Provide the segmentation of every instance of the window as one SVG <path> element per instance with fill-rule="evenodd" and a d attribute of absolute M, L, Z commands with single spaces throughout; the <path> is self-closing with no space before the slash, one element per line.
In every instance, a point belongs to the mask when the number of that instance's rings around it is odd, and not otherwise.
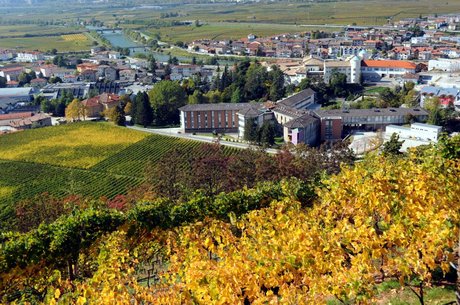
<path fill-rule="evenodd" d="M 332 133 L 333 129 L 332 128 L 333 124 L 332 120 L 326 120 L 325 125 L 325 138 L 328 139 L 332 139 Z"/>

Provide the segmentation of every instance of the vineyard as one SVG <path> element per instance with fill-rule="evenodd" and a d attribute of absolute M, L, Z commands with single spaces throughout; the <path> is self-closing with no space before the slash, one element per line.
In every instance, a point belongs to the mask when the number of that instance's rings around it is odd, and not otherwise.
<path fill-rule="evenodd" d="M 173 148 L 180 148 L 193 153 L 202 144 L 198 142 L 157 135 L 148 136 L 143 133 L 102 123 L 83 123 L 32 130 L 0 137 L 0 209 L 0 222 L 5 221 L 12 213 L 14 204 L 19 201 L 30 198 L 45 192 L 60 198 L 73 194 L 96 198 L 104 197 L 112 198 L 118 194 L 123 194 L 142 183 L 144 179 L 144 169 L 147 163 L 155 164 Z M 238 150 L 226 147 L 225 154 L 230 155 Z"/>
<path fill-rule="evenodd" d="M 74 41 L 81 42 L 89 40 L 87 39 L 89 38 L 85 35 L 80 33 L 81 34 L 75 34 L 61 35 L 61 38 L 65 40 L 66 41 Z"/>

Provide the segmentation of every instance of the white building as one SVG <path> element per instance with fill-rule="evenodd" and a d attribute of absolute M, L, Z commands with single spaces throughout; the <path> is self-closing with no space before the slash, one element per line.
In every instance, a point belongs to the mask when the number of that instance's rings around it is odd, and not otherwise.
<path fill-rule="evenodd" d="M 407 127 L 392 125 L 387 126 L 385 132 L 385 136 L 388 140 L 394 132 L 395 133 L 398 134 L 401 140 L 407 139 L 409 140 L 413 140 L 425 142 L 437 142 L 440 134 L 442 130 L 441 126 L 419 123 L 414 123 L 409 127 Z M 423 142 L 419 145 L 424 144 Z"/>
<path fill-rule="evenodd" d="M 353 56 L 350 60 L 344 61 L 324 61 L 324 81 L 329 84 L 331 77 L 334 72 L 338 72 L 347 75 L 347 83 L 359 83 L 361 75 L 361 58 L 357 57 L 358 56 Z"/>
<path fill-rule="evenodd" d="M 417 71 L 417 65 L 413 62 L 397 60 L 363 60 L 361 66 L 361 73 L 364 80 L 375 81 L 379 81 L 381 78 L 386 77 L 393 78 L 397 77 L 401 77 L 406 74 L 415 74 Z"/>
<path fill-rule="evenodd" d="M 43 55 L 41 52 L 32 51 L 34 52 L 22 52 L 17 54 L 16 62 L 34 62 L 45 59 L 44 58 Z"/>
<path fill-rule="evenodd" d="M 439 70 L 447 72 L 455 72 L 460 71 L 460 60 L 439 58 L 441 59 L 433 60 L 429 60 L 428 65 L 428 71 L 435 70 Z"/>
<path fill-rule="evenodd" d="M 1 50 L 0 48 L 0 61 L 5 61 L 9 60 L 13 58 L 13 53 L 11 51 L 5 50 Z"/>

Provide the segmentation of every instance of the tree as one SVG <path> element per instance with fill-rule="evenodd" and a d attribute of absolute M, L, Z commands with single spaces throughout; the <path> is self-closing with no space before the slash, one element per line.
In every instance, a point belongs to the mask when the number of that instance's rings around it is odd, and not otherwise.
<path fill-rule="evenodd" d="M 188 179 L 191 183 L 191 189 L 199 189 L 203 190 L 204 194 L 212 200 L 214 196 L 226 190 L 226 174 L 228 161 L 228 157 L 224 155 L 223 151 L 221 146 L 216 144 L 205 144 L 202 149 L 208 153 L 196 157 L 192 165 L 191 177 Z"/>
<path fill-rule="evenodd" d="M 379 100 L 381 105 L 380 106 L 385 108 L 388 107 L 399 107 L 401 103 L 399 100 L 399 96 L 393 91 L 389 88 L 384 88 L 379 94 Z"/>
<path fill-rule="evenodd" d="M 52 113 L 54 108 L 50 100 L 45 98 L 41 100 L 40 109 L 42 112 L 47 113 Z"/>
<path fill-rule="evenodd" d="M 28 73 L 24 72 L 23 72 L 19 75 L 18 80 L 19 80 L 19 84 L 20 86 L 24 86 L 26 84 L 30 83 L 31 79 L 32 79 L 30 75 Z"/>
<path fill-rule="evenodd" d="M 65 109 L 65 116 L 67 120 L 71 121 L 75 121 L 86 118 L 86 109 L 82 103 L 79 99 L 74 99 Z"/>
<path fill-rule="evenodd" d="M 135 102 L 136 108 L 135 123 L 144 126 L 144 128 L 151 125 L 153 121 L 153 112 L 152 107 L 150 103 L 149 96 L 146 92 L 139 92 L 136 96 Z"/>
<path fill-rule="evenodd" d="M 54 77 L 54 76 L 50 78 L 49 82 L 53 84 L 56 83 L 62 83 L 62 79 L 59 77 Z"/>
<path fill-rule="evenodd" d="M 385 156 L 396 156 L 401 154 L 400 150 L 405 140 L 399 141 L 399 135 L 395 133 L 394 132 L 391 136 L 390 140 L 384 143 L 382 149 L 382 154 Z"/>
<path fill-rule="evenodd" d="M 260 134 L 260 140 L 261 144 L 269 146 L 272 146 L 275 142 L 275 129 L 272 123 L 270 122 L 264 122 L 259 132 Z"/>
<path fill-rule="evenodd" d="M 347 86 L 347 76 L 344 74 L 337 71 L 334 71 L 331 76 L 330 81 L 330 86 L 334 93 L 334 95 L 341 97 L 345 97 L 348 93 Z"/>
<path fill-rule="evenodd" d="M 188 104 L 200 104 L 205 103 L 206 99 L 203 95 L 200 90 L 195 90 L 192 95 L 189 95 L 188 98 Z"/>
<path fill-rule="evenodd" d="M 58 55 L 53 58 L 53 64 L 58 66 L 61 67 L 66 66 L 66 64 L 62 55 Z"/>
<path fill-rule="evenodd" d="M 270 80 L 271 86 L 270 84 L 269 96 L 270 100 L 274 101 L 278 101 L 279 100 L 283 97 L 285 93 L 284 86 L 285 83 L 284 74 L 279 68 L 278 66 L 274 65 L 273 65 L 270 72 L 268 76 Z"/>
<path fill-rule="evenodd" d="M 148 71 L 154 75 L 155 77 L 156 73 L 156 69 L 157 65 L 155 57 L 154 58 L 153 54 L 150 54 L 148 58 Z"/>
<path fill-rule="evenodd" d="M 132 115 L 133 104 L 130 100 L 129 102 L 127 102 L 123 110 L 124 110 L 125 114 L 128 115 Z"/>
<path fill-rule="evenodd" d="M 179 108 L 186 105 L 186 95 L 184 90 L 178 82 L 168 81 L 164 80 L 156 84 L 148 93 L 153 111 L 155 125 L 160 126 L 174 124 L 178 124 L 180 120 L 179 117 Z"/>
<path fill-rule="evenodd" d="M 123 109 L 122 105 L 118 105 L 109 110 L 108 116 L 110 121 L 115 122 L 113 123 L 119 126 L 125 126 L 126 121 L 124 109 Z"/>
<path fill-rule="evenodd" d="M 241 91 L 239 87 L 235 87 L 237 88 L 233 91 L 231 98 L 231 103 L 239 103 L 243 102 L 243 97 Z"/>
<path fill-rule="evenodd" d="M 262 66 L 258 63 L 252 63 L 247 71 L 246 78 L 246 82 L 244 86 L 245 95 L 248 100 L 254 100 L 262 98 L 267 92 L 266 87 L 265 81 L 267 80 L 267 73 L 266 68 Z"/>
<path fill-rule="evenodd" d="M 7 81 L 5 77 L 1 77 L 0 75 L 0 88 L 5 88 L 7 85 Z"/>
<path fill-rule="evenodd" d="M 243 139 L 246 141 L 253 143 L 258 141 L 259 140 L 258 127 L 255 119 L 251 118 L 247 118 L 245 122 L 244 128 L 244 132 Z"/>

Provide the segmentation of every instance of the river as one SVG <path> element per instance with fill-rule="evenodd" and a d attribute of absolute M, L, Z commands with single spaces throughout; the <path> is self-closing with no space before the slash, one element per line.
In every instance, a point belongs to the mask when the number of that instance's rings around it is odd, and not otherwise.
<path fill-rule="evenodd" d="M 145 48 L 131 39 L 120 30 L 113 30 L 103 27 L 86 26 L 86 28 L 91 31 L 99 31 L 100 34 L 102 30 L 102 36 L 108 40 L 114 47 L 130 48 L 130 56 L 140 53 L 147 54 L 152 54 L 158 62 L 167 62 L 170 56 L 166 54 L 150 50 L 149 48 Z M 180 62 L 190 62 L 191 58 L 190 57 L 176 56 Z M 235 62 L 231 61 L 219 60 L 220 65 L 231 65 Z"/>

